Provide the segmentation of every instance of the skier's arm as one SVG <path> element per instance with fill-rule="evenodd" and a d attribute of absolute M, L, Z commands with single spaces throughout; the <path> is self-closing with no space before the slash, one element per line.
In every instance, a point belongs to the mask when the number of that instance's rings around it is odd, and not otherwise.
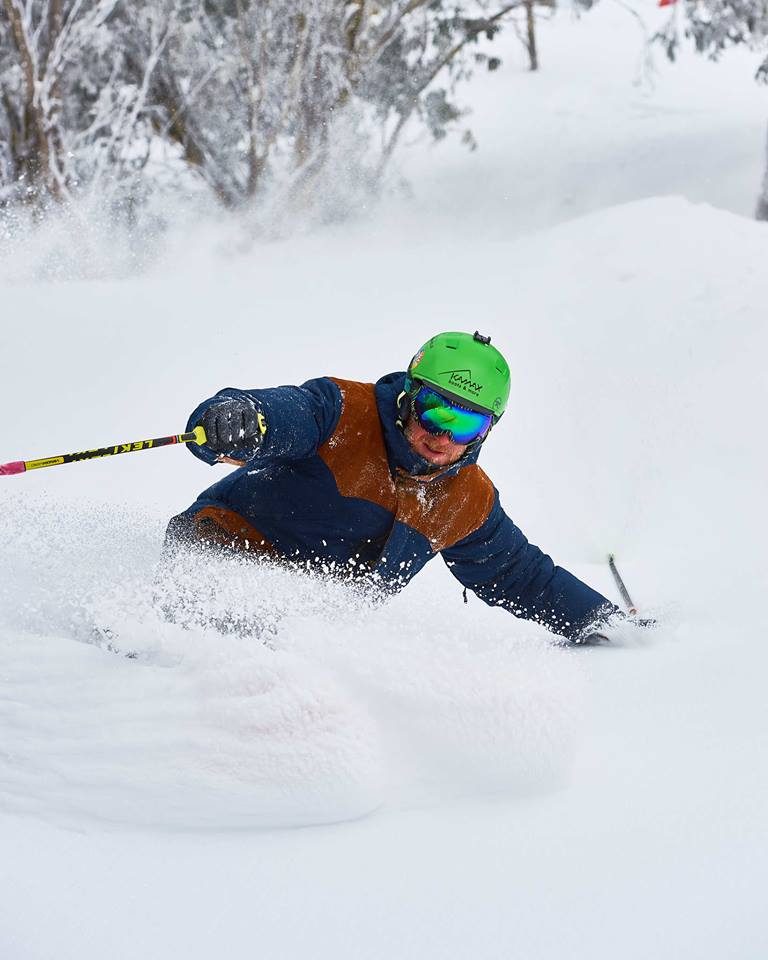
<path fill-rule="evenodd" d="M 529 541 L 503 510 L 496 492 L 493 506 L 487 518 L 480 527 L 468 536 L 443 552 L 443 557 L 452 573 L 465 586 L 490 605 L 501 605 L 519 617 L 539 621 L 554 632 L 571 640 L 579 640 L 588 626 L 618 612 L 616 607 L 604 597 L 563 568 L 556 566 L 550 558 Z"/>
<path fill-rule="evenodd" d="M 239 406 L 246 412 L 244 423 L 254 425 L 245 438 L 239 438 L 229 447 L 218 443 L 214 446 L 189 444 L 189 448 L 195 456 L 209 464 L 215 464 L 225 457 L 245 462 L 257 455 L 260 460 L 294 460 L 310 456 L 332 435 L 341 413 L 342 401 L 339 387 L 328 378 L 319 378 L 298 386 L 245 390 L 226 388 L 199 405 L 190 416 L 186 429 L 191 430 L 199 424 L 214 421 L 217 410 L 226 409 L 220 405 L 229 401 L 240 401 L 233 406 L 236 412 Z"/>

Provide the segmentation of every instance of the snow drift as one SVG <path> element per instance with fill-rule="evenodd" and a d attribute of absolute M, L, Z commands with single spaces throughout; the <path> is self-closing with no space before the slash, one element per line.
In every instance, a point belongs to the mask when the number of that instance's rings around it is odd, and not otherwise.
<path fill-rule="evenodd" d="M 475 602 L 465 609 L 452 579 L 438 566 L 396 601 L 380 609 L 364 604 L 344 587 L 248 564 L 195 561 L 170 588 L 155 576 L 164 519 L 156 512 L 133 515 L 122 506 L 101 504 L 75 487 L 143 469 L 211 476 L 188 458 L 157 451 L 138 464 L 102 463 L 73 466 L 5 483 L 2 628 L 8 663 L 5 729 L 10 749 L 4 772 L 6 804 L 13 809 L 37 809 L 49 816 L 78 810 L 118 821 L 228 826 L 312 822 L 358 816 L 381 804 L 463 793 L 524 792 L 563 782 L 584 716 L 581 662 L 548 645 L 544 631 Z M 708 625 L 731 610 L 733 595 L 757 609 L 762 585 L 744 575 L 744 565 L 758 569 L 764 551 L 745 503 L 760 503 L 767 453 L 752 440 L 759 429 L 765 332 L 755 304 L 764 301 L 763 229 L 732 215 L 670 199 L 638 202 L 564 225 L 510 251 L 494 246 L 471 252 L 477 266 L 513 261 L 515 275 L 492 269 L 485 293 L 490 326 L 514 361 L 512 408 L 484 457 L 506 504 L 525 530 L 558 557 L 610 591 L 603 563 L 605 550 L 633 548 L 627 572 L 640 597 L 662 614 L 661 642 L 679 624 L 699 621 L 705 594 Z M 158 590 L 195 596 L 203 615 L 190 625 L 168 624 L 157 611 Z M 293 304 L 273 261 L 257 283 L 262 295 L 273 296 L 272 312 L 290 316 Z M 228 609 L 254 619 L 257 635 L 243 640 L 205 626 Z M 186 325 L 205 324 L 191 279 L 183 312 Z M 332 281 L 315 299 L 314 311 L 330 315 L 337 299 Z M 462 248 L 444 247 L 434 253 L 436 265 L 469 258 Z M 143 318 L 126 304 L 125 322 L 138 346 Z M 32 650 L 51 670 L 29 687 Z M 313 354 L 312 331 L 293 313 L 292 327 L 306 331 L 305 357 Z M 76 640 L 113 646 L 137 659 L 75 644 Z M 503 292 L 513 287 L 517 308 L 508 315 Z M 360 256 L 356 272 L 363 285 L 368 260 Z M 50 788 L 64 768 L 66 785 Z M 328 253 L 323 270 L 336 269 Z M 558 264 L 557 286 L 548 278 Z M 729 265 L 726 250 L 740 253 Z"/>

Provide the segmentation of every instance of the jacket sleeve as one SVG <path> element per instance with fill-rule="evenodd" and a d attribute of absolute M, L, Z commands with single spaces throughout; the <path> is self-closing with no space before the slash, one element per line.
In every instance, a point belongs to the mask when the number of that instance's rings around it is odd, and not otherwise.
<path fill-rule="evenodd" d="M 187 424 L 187 431 L 193 430 L 209 407 L 225 397 L 247 397 L 254 401 L 265 419 L 266 433 L 258 449 L 244 450 L 243 459 L 249 460 L 258 453 L 258 459 L 266 461 L 303 459 L 312 455 L 332 435 L 341 414 L 342 399 L 339 387 L 327 377 L 308 381 L 301 386 L 283 386 L 272 388 L 245 390 L 226 388 L 202 403 L 192 412 Z M 204 446 L 188 444 L 190 451 L 200 459 L 211 465 L 217 462 L 218 454 Z"/>
<path fill-rule="evenodd" d="M 554 632 L 569 639 L 576 639 L 588 625 L 617 612 L 617 608 L 604 597 L 563 568 L 555 565 L 549 556 L 528 541 L 522 532 L 505 513 L 495 492 L 494 504 L 485 522 L 474 532 L 443 552 L 443 557 L 454 576 L 489 605 L 503 606 L 518 617 L 539 621 Z"/>

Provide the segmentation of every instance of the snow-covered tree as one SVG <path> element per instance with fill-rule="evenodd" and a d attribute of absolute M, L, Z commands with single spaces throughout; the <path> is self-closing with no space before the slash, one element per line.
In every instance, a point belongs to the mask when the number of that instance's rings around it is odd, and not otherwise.
<path fill-rule="evenodd" d="M 361 135 L 377 133 L 378 149 L 365 155 L 372 177 L 381 174 L 406 123 L 416 114 L 438 140 L 462 115 L 453 97 L 457 83 L 466 79 L 476 61 L 469 51 L 481 37 L 493 39 L 506 15 L 521 5 L 520 1 L 492 8 L 485 2 L 474 4 L 471 17 L 465 4 L 449 4 L 439 0 L 413 0 L 375 4 L 365 0 L 296 0 L 292 3 L 243 0 L 182 0 L 178 22 L 154 77 L 155 102 L 165 113 L 163 131 L 182 147 L 186 161 L 197 169 L 225 205 L 238 206 L 258 192 L 272 175 L 304 191 L 326 164 L 340 119 L 354 111 Z"/>
<path fill-rule="evenodd" d="M 756 71 L 756 78 L 759 82 L 768 83 L 768 0 L 682 0 L 683 25 L 680 25 L 677 10 L 673 7 L 669 21 L 655 38 L 663 44 L 669 57 L 674 60 L 679 46 L 681 35 L 693 40 L 697 50 L 713 59 L 717 59 L 723 51 L 734 45 L 745 44 L 756 50 L 764 52 L 764 58 Z M 768 149 L 766 155 L 766 170 L 757 204 L 756 215 L 758 219 L 768 220 Z"/>
<path fill-rule="evenodd" d="M 377 182 L 408 122 L 419 121 L 440 140 L 464 115 L 455 93 L 476 67 L 494 69 L 499 63 L 480 42 L 493 39 L 507 20 L 533 10 L 527 0 L 453 0 L 130 0 L 0 0 L 0 201 L 62 199 L 84 190 L 111 200 L 135 196 L 157 179 L 161 168 L 205 184 L 227 208 L 249 204 L 271 184 L 299 202 L 311 195 L 339 149 L 342 136 L 355 144 L 344 159 L 349 173 Z"/>
<path fill-rule="evenodd" d="M 104 55 L 111 46 L 108 22 L 119 0 L 0 0 L 0 192 L 0 199 L 15 198 L 34 200 L 45 194 L 56 199 L 67 197 L 78 178 L 73 151 L 89 127 L 88 104 L 101 82 L 106 67 Z"/>

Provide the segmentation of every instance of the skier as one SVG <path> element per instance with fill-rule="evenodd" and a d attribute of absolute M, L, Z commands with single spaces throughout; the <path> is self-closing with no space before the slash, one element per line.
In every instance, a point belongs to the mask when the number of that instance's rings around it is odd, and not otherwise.
<path fill-rule="evenodd" d="M 252 553 L 375 582 L 383 591 L 399 591 L 439 552 L 460 584 L 490 605 L 501 605 L 517 616 L 538 621 L 569 642 L 582 643 L 605 639 L 606 624 L 623 614 L 611 602 L 554 562 L 528 540 L 503 510 L 492 482 L 476 463 L 482 446 L 504 413 L 510 390 L 510 368 L 501 353 L 482 335 L 446 331 L 432 338 L 416 353 L 405 372 L 390 373 L 373 384 L 323 377 L 295 386 L 248 390 L 225 388 L 193 411 L 187 430 L 202 424 L 207 438 L 205 445 L 188 448 L 207 464 L 232 463 L 241 467 L 200 494 L 193 506 L 171 520 L 166 541 L 170 549 L 197 544 Z"/>

